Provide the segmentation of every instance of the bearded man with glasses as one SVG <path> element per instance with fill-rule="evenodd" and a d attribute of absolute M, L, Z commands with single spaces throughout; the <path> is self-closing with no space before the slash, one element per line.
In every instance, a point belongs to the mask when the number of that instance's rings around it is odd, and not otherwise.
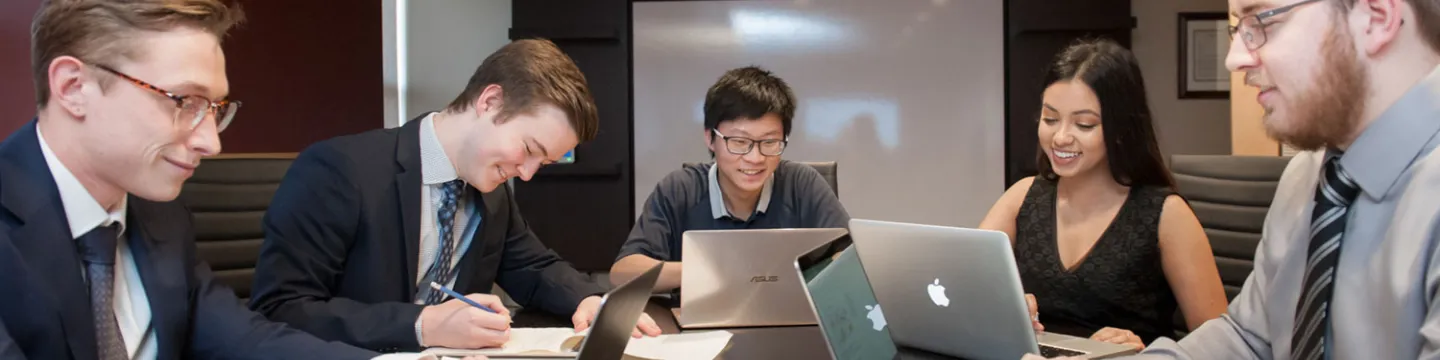
<path fill-rule="evenodd" d="M 1304 151 L 1293 158 L 1282 175 L 1265 221 L 1251 274 L 1224 316 L 1207 322 L 1177 342 L 1165 338 L 1152 343 L 1140 357 L 1160 359 L 1440 359 L 1440 199 L 1440 157 L 1433 151 L 1440 142 L 1440 0 L 1229 0 L 1237 21 L 1227 60 L 1229 70 L 1243 72 L 1246 85 L 1257 87 L 1266 132 L 1273 138 Z"/>
<path fill-rule="evenodd" d="M 667 292 L 680 288 L 682 233 L 692 230 L 807 228 L 847 228 L 850 217 L 829 185 L 813 167 L 800 163 L 783 161 L 780 157 L 787 147 L 795 109 L 795 95 L 783 80 L 758 66 L 732 69 L 722 75 L 705 95 L 702 139 L 714 158 L 714 163 L 687 165 L 663 178 L 646 201 L 644 208 L 611 269 L 611 283 L 622 284 L 663 261 L 664 266 L 654 291 Z"/>

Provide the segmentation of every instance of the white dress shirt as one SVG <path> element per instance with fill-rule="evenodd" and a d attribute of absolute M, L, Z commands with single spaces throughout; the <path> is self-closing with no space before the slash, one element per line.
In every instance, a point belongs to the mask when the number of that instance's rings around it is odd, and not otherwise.
<path fill-rule="evenodd" d="M 454 166 L 446 154 L 435 132 L 433 120 L 436 113 L 432 113 L 421 120 L 420 129 L 420 147 L 422 178 L 421 198 L 426 200 L 421 205 L 419 257 L 416 279 L 417 284 L 424 279 L 427 272 L 439 256 L 440 247 L 438 209 L 442 200 L 442 187 L 445 183 L 459 178 Z M 468 185 L 460 187 L 452 233 L 454 250 L 450 264 L 452 268 L 457 265 L 468 246 L 480 221 L 474 212 L 474 203 L 466 196 Z M 429 288 L 427 284 L 419 284 L 414 303 L 424 304 L 423 296 Z M 447 287 L 453 287 L 457 275 L 443 285 Z M 472 224 L 469 219 L 476 216 L 476 221 Z"/>
<path fill-rule="evenodd" d="M 36 130 L 42 152 L 58 189 L 73 241 L 97 227 L 119 224 L 116 262 L 112 304 L 120 332 L 130 359 L 149 360 L 157 358 L 156 336 L 151 325 L 151 314 L 148 298 L 124 233 L 127 202 L 124 198 L 108 213 L 56 156 L 46 141 L 38 125 Z"/>
<path fill-rule="evenodd" d="M 1436 69 L 1368 126 L 1338 161 L 1362 190 L 1348 210 L 1330 305 L 1325 354 L 1327 359 L 1440 359 L 1440 154 L 1433 150 L 1440 144 L 1440 68 Z M 1207 322 L 1178 342 L 1159 338 L 1140 356 L 1150 358 L 1208 359 L 1290 359 L 1295 314 L 1306 271 L 1313 201 L 1327 153 L 1306 151 L 1295 156 L 1283 174 L 1265 222 L 1252 273 L 1224 316 Z"/>

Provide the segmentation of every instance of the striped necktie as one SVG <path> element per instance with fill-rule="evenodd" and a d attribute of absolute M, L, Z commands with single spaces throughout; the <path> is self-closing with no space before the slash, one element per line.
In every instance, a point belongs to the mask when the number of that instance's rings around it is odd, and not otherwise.
<path fill-rule="evenodd" d="M 1349 206 L 1359 193 L 1358 186 L 1339 164 L 1339 156 L 1332 156 L 1325 164 L 1323 181 L 1317 189 L 1312 217 L 1308 256 L 1302 292 L 1297 305 L 1291 348 L 1292 360 L 1316 360 L 1324 358 L 1329 305 L 1333 293 L 1335 274 Z"/>
<path fill-rule="evenodd" d="M 440 248 L 437 256 L 429 270 L 427 278 L 436 283 L 446 286 L 455 274 L 451 266 L 455 245 L 454 233 L 455 217 L 463 184 L 462 180 L 454 180 L 444 183 L 441 187 L 441 204 L 437 210 L 439 243 Z M 425 302 L 426 305 L 438 304 L 445 294 L 440 291 L 428 291 Z M 429 289 L 429 283 L 418 285 L 422 289 Z"/>

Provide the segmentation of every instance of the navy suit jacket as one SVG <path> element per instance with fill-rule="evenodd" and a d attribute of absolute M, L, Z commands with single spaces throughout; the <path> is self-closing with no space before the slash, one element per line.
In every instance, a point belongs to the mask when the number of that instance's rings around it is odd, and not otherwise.
<path fill-rule="evenodd" d="M 0 290 L 0 359 L 96 359 L 97 352 L 88 291 L 82 276 L 82 266 L 56 186 L 36 137 L 36 123 L 32 121 L 0 144 Z M 152 314 L 151 324 L 156 336 L 158 359 L 369 359 L 377 354 L 338 343 L 327 343 L 278 323 L 271 323 L 242 306 L 232 290 L 214 282 L 208 265 L 197 259 L 190 212 L 179 202 L 154 202 L 131 196 L 128 200 L 126 238 L 140 274 Z"/>
<path fill-rule="evenodd" d="M 320 142 L 303 151 L 289 169 L 269 207 L 264 220 L 266 236 L 256 268 L 250 306 L 276 321 L 283 321 L 327 340 L 337 340 L 381 352 L 418 350 L 414 325 L 423 307 L 412 302 L 417 292 L 422 177 L 419 143 L 419 118 L 400 128 L 381 129 Z M 586 278 L 544 245 L 528 227 L 506 186 L 484 194 L 467 187 L 470 198 L 480 200 L 476 207 L 482 222 L 458 262 L 454 290 L 465 294 L 490 292 L 497 282 L 519 305 L 569 317 L 585 296 L 603 294 L 603 288 Z"/>

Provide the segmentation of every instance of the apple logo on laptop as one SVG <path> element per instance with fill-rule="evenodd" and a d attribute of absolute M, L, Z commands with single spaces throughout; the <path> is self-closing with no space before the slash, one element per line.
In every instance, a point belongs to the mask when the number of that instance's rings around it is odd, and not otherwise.
<path fill-rule="evenodd" d="M 866 305 L 865 307 L 868 311 L 866 317 L 872 322 L 872 326 L 875 331 L 881 331 L 887 324 L 880 306 L 881 305 L 877 304 L 875 305 Z"/>
<path fill-rule="evenodd" d="M 948 307 L 950 301 L 945 294 L 945 287 L 939 284 L 939 280 L 937 277 L 933 283 L 927 286 L 928 293 L 932 301 L 937 305 L 943 307 Z"/>

